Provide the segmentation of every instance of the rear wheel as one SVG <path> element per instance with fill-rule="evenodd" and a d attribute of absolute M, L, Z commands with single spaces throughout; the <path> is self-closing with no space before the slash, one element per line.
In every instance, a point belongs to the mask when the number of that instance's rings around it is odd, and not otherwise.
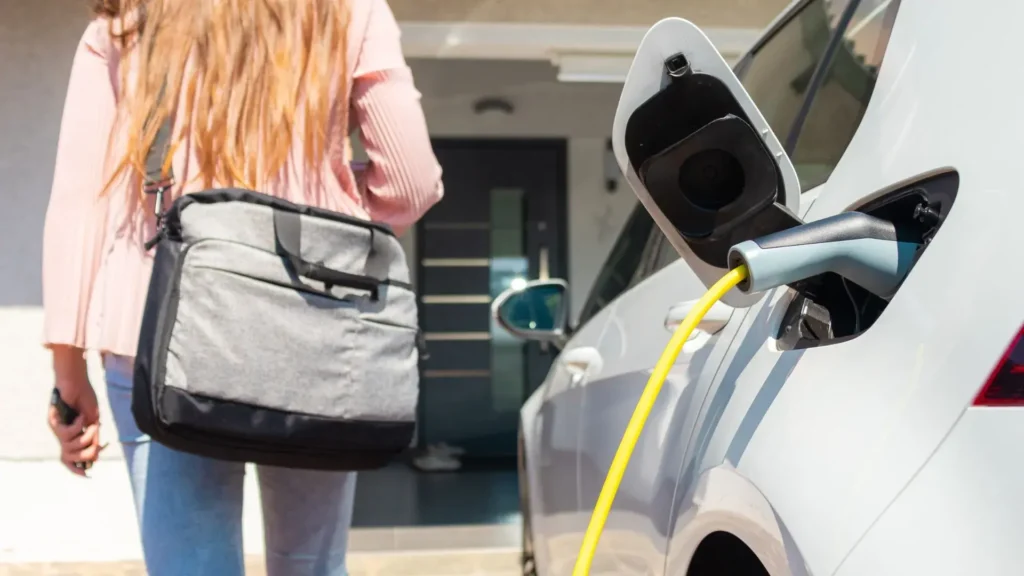
<path fill-rule="evenodd" d="M 521 568 L 523 576 L 537 576 L 534 549 L 533 535 L 529 502 L 529 495 L 528 476 L 526 470 L 525 442 L 521 429 L 518 435 L 518 479 L 522 532 Z"/>

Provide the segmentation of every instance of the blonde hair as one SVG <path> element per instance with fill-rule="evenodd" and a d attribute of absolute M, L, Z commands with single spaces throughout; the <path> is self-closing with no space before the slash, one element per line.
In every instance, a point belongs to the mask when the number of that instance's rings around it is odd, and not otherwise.
<path fill-rule="evenodd" d="M 191 138 L 197 158 L 197 176 L 207 188 L 217 185 L 255 188 L 272 180 L 286 166 L 297 129 L 303 136 L 303 153 L 308 169 L 317 170 L 326 154 L 329 119 L 334 111 L 333 94 L 344 95 L 344 70 L 348 14 L 345 0 L 95 0 L 93 9 L 96 15 L 110 20 L 111 34 L 124 51 L 137 59 L 136 75 L 129 75 L 128 57 L 122 58 L 118 118 L 115 130 L 126 139 L 127 150 L 114 169 L 110 183 L 131 171 L 140 176 L 145 173 L 145 159 L 161 124 L 170 117 L 185 122 L 184 130 L 176 130 L 163 165 L 165 175 L 174 150 L 187 138 Z"/>

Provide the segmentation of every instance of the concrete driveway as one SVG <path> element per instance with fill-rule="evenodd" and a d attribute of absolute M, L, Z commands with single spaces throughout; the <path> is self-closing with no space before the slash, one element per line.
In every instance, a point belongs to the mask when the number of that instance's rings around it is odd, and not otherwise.
<path fill-rule="evenodd" d="M 520 573 L 518 569 L 518 557 L 514 551 L 457 551 L 418 553 L 355 553 L 349 556 L 348 564 L 350 576 L 516 576 Z M 0 576 L 145 576 L 146 572 L 140 561 L 107 563 L 63 563 L 4 565 L 0 563 Z M 265 576 L 262 561 L 259 557 L 250 557 L 247 561 L 246 576 Z"/>
<path fill-rule="evenodd" d="M 113 458 L 98 462 L 87 481 L 69 474 L 56 461 L 0 461 L 0 576 L 113 576 L 144 575 L 133 506 L 123 461 Z M 349 569 L 352 576 L 510 576 L 518 574 L 518 546 L 520 527 L 517 522 L 501 525 L 357 528 L 350 533 Z M 243 541 L 248 560 L 250 576 L 266 574 L 262 568 L 262 520 L 255 474 L 246 474 Z"/>

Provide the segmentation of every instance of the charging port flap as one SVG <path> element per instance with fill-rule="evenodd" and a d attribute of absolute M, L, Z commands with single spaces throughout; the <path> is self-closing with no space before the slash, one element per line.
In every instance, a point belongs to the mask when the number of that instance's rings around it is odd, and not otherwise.
<path fill-rule="evenodd" d="M 625 83 L 613 125 L 613 146 L 617 161 L 631 187 L 675 249 L 684 258 L 706 286 L 710 286 L 727 271 L 729 248 L 738 243 L 798 225 L 800 186 L 795 170 L 780 142 L 736 76 L 705 34 L 696 26 L 681 18 L 668 18 L 653 26 L 640 44 Z M 745 306 L 757 299 L 732 290 L 724 299 L 727 304 Z"/>

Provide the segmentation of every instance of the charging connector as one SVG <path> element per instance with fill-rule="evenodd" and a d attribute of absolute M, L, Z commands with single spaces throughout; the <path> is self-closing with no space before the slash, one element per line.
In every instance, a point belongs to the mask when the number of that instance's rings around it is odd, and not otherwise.
<path fill-rule="evenodd" d="M 909 271 L 920 243 L 900 238 L 899 231 L 893 223 L 858 212 L 847 212 L 740 243 L 732 247 L 728 257 L 729 267 L 747 266 L 748 278 L 737 287 L 745 293 L 755 293 L 798 282 L 828 272 L 833 272 L 882 298 L 888 299 L 893 295 Z"/>

